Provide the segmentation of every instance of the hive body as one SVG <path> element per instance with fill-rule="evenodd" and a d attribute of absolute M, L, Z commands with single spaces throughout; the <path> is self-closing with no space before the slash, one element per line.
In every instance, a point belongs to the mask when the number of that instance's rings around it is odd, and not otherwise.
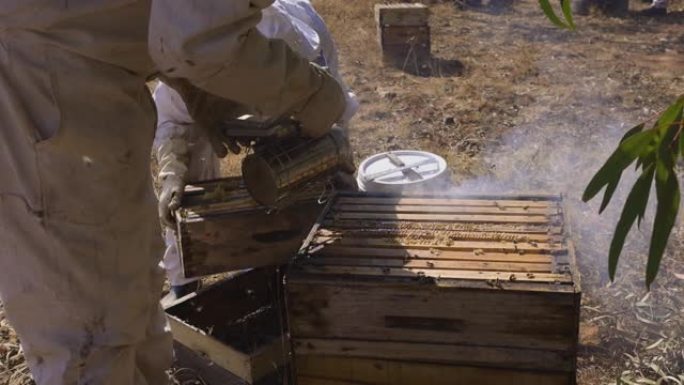
<path fill-rule="evenodd" d="M 455 197 L 338 195 L 330 204 L 307 240 L 305 252 L 288 274 L 286 282 L 287 310 L 299 384 L 343 383 L 348 384 L 574 384 L 580 297 L 579 280 L 571 244 L 566 238 L 560 199 L 556 197 Z"/>

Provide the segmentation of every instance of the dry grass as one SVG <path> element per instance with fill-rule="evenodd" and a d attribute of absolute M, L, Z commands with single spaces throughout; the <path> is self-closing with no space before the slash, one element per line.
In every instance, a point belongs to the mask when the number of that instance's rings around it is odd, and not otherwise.
<path fill-rule="evenodd" d="M 672 9 L 679 12 L 679 19 L 615 19 L 596 16 L 579 19 L 580 31 L 571 34 L 552 28 L 540 13 L 534 0 L 521 1 L 503 14 L 475 10 L 457 11 L 448 3 L 434 2 L 432 9 L 433 54 L 444 60 L 459 60 L 465 68 L 461 76 L 422 78 L 380 65 L 371 0 L 313 0 L 338 40 L 343 74 L 362 101 L 361 109 L 351 129 L 357 160 L 376 152 L 404 148 L 431 150 L 447 158 L 457 182 L 478 189 L 544 189 L 567 194 L 583 276 L 582 341 L 578 382 L 587 385 L 615 383 L 618 376 L 632 383 L 655 384 L 683 384 L 684 365 L 684 231 L 680 226 L 673 238 L 661 275 L 649 295 L 643 287 L 644 246 L 647 234 L 636 234 L 621 264 L 617 283 L 611 284 L 606 280 L 605 255 L 615 213 L 599 219 L 593 214 L 594 208 L 579 204 L 577 193 L 593 169 L 602 161 L 623 125 L 649 118 L 684 89 L 684 13 L 684 0 L 672 1 Z M 27 385 L 29 381 L 16 338 L 0 311 L 0 385 Z M 222 171 L 235 174 L 239 159 L 231 158 Z M 635 1 L 633 7 L 645 6 Z"/>

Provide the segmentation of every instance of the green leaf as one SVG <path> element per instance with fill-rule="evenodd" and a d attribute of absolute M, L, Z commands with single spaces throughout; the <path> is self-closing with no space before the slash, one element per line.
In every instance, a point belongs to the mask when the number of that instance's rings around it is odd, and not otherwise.
<path fill-rule="evenodd" d="M 622 171 L 632 163 L 637 157 L 642 156 L 646 147 L 655 138 L 655 132 L 651 130 L 649 131 L 641 132 L 634 134 L 623 141 L 594 176 L 586 188 L 582 197 L 582 201 L 586 202 L 594 198 L 603 187 L 609 184 L 616 178 L 619 180 Z"/>
<path fill-rule="evenodd" d="M 620 141 L 620 143 L 621 143 L 638 133 L 643 131 L 644 126 L 645 128 L 645 123 L 641 123 L 633 127 L 624 134 Z"/>
<path fill-rule="evenodd" d="M 574 23 L 571 6 L 571 0 L 562 0 L 561 2 L 562 10 L 570 30 L 575 30 L 576 27 Z"/>
<path fill-rule="evenodd" d="M 607 207 L 619 184 L 622 174 L 622 172 L 619 172 L 608 182 L 601 205 L 599 209 L 599 214 L 603 213 L 603 212 Z M 621 138 L 620 143 L 624 142 L 631 137 L 638 133 L 642 131 L 645 125 L 646 124 L 642 123 L 632 128 Z M 637 161 L 637 170 L 641 164 L 641 157 L 639 157 Z"/>
<path fill-rule="evenodd" d="M 658 130 L 661 136 L 665 134 L 665 133 L 676 120 L 679 115 L 681 115 L 682 111 L 684 108 L 684 95 L 679 97 L 677 101 L 668 107 L 660 116 L 654 127 Z"/>
<path fill-rule="evenodd" d="M 651 240 L 646 272 L 646 284 L 649 287 L 657 275 L 666 246 L 673 227 L 676 221 L 681 199 L 678 180 L 674 169 L 669 169 L 666 175 L 656 173 L 656 189 L 658 201 Z"/>
<path fill-rule="evenodd" d="M 622 173 L 621 171 L 617 176 L 612 179 L 607 185 L 601 205 L 599 209 L 599 214 L 601 214 L 607 207 L 619 184 Z"/>
<path fill-rule="evenodd" d="M 683 156 L 684 158 L 684 116 L 680 119 L 679 128 L 679 154 Z"/>
<path fill-rule="evenodd" d="M 679 113 L 675 120 L 670 127 L 670 129 L 673 133 L 672 146 L 674 154 L 674 159 L 675 161 L 680 154 L 684 154 L 684 138 L 683 140 L 684 132 L 684 107 Z"/>
<path fill-rule="evenodd" d="M 560 18 L 556 15 L 554 10 L 549 1 L 550 0 L 539 0 L 540 5 L 544 13 L 549 20 L 558 27 L 566 29 L 570 29 L 574 28 L 560 20 Z M 568 0 L 563 0 L 566 1 Z"/>
<path fill-rule="evenodd" d="M 615 232 L 609 250 L 609 268 L 610 280 L 614 279 L 617 268 L 618 261 L 624 245 L 627 236 L 637 218 L 643 214 L 647 206 L 655 170 L 655 166 L 651 165 L 640 176 L 635 183 L 627 198 L 620 218 L 616 226 Z"/>

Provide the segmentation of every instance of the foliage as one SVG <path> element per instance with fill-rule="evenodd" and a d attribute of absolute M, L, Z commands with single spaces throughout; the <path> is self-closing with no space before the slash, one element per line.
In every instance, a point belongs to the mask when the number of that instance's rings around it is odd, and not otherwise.
<path fill-rule="evenodd" d="M 602 213 L 610 202 L 618 186 L 624 170 L 636 161 L 636 170 L 641 170 L 641 174 L 634 184 L 626 200 L 609 249 L 609 275 L 614 280 L 619 258 L 627 236 L 636 221 L 639 228 L 645 214 L 654 181 L 657 204 L 646 270 L 646 283 L 649 287 L 657 275 L 668 240 L 676 221 L 680 205 L 681 195 L 675 167 L 678 159 L 684 156 L 684 124 L 683 120 L 684 102 L 684 94 L 661 114 L 654 126 L 650 130 L 644 131 L 646 124 L 642 123 L 634 127 L 626 133 L 617 148 L 594 176 L 586 188 L 582 198 L 586 202 L 592 199 L 605 187 L 605 193 L 598 213 Z M 564 21 L 556 14 L 549 0 L 539 0 L 540 6 L 548 19 L 558 27 L 570 30 L 575 30 L 571 9 L 571 0 L 561 0 Z"/>
<path fill-rule="evenodd" d="M 564 29 L 575 30 L 575 25 L 573 19 L 571 8 L 571 0 L 561 0 L 561 7 L 564 19 L 565 20 L 561 20 L 559 16 L 557 16 L 549 0 L 539 0 L 540 5 L 544 13 L 549 20 L 554 24 L 559 27 Z"/>
<path fill-rule="evenodd" d="M 641 174 L 633 186 L 626 200 L 611 243 L 609 254 L 609 271 L 611 279 L 615 277 L 618 261 L 626 238 L 634 223 L 639 227 L 644 216 L 653 184 L 655 189 L 657 204 L 652 232 L 646 271 L 646 284 L 650 286 L 657 274 L 670 235 L 677 218 L 681 196 L 676 171 L 677 160 L 684 155 L 684 94 L 662 113 L 652 128 L 644 131 L 645 123 L 640 124 L 628 131 L 619 144 L 617 148 L 594 176 L 588 185 L 582 198 L 585 202 L 591 200 L 605 187 L 604 195 L 600 210 L 601 213 L 611 200 L 625 169 L 636 162 L 636 169 L 641 170 Z"/>

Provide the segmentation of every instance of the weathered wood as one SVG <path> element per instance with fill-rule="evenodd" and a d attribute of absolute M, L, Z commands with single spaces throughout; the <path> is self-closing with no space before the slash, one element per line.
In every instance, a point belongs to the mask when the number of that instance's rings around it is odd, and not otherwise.
<path fill-rule="evenodd" d="M 474 206 L 488 207 L 519 208 L 547 208 L 557 206 L 557 202 L 546 200 L 532 200 L 522 199 L 518 196 L 512 196 L 507 198 L 485 197 L 478 199 L 434 197 L 432 198 L 422 197 L 376 197 L 370 196 L 366 197 L 358 196 L 341 196 L 335 202 L 339 204 L 361 204 L 384 205 L 428 205 L 426 206 L 439 205 Z"/>
<path fill-rule="evenodd" d="M 442 222 L 440 223 L 428 221 L 420 222 L 412 222 L 396 220 L 347 220 L 324 218 L 320 224 L 326 229 L 333 231 L 336 230 L 353 229 L 387 229 L 392 230 L 403 229 L 437 231 L 470 231 L 488 233 L 492 232 L 517 234 L 521 233 L 528 234 L 562 235 L 563 228 L 559 226 L 553 226 L 549 223 L 545 224 L 499 224 L 456 222 Z"/>
<path fill-rule="evenodd" d="M 273 270 L 251 270 L 234 276 L 197 293 L 197 295 L 166 309 L 173 336 L 175 340 L 249 383 L 270 376 L 286 363 L 288 357 L 289 345 L 283 338 L 282 326 L 277 321 L 280 307 L 276 302 L 276 293 L 271 287 L 280 281 L 279 275 Z"/>
<path fill-rule="evenodd" d="M 424 214 L 382 213 L 356 212 L 347 212 L 339 213 L 332 214 L 335 219 L 360 219 L 383 220 L 427 221 L 440 222 L 456 222 L 460 221 L 464 222 L 483 223 L 520 223 L 541 224 L 550 223 L 549 217 L 545 216 L 504 215 L 487 215 L 483 214 L 477 215 L 459 214 Z"/>
<path fill-rule="evenodd" d="M 315 355 L 372 358 L 382 357 L 391 360 L 399 360 L 413 362 L 426 362 L 474 366 L 483 365 L 535 370 L 549 370 L 572 371 L 572 364 L 565 353 L 538 350 L 534 349 L 517 349 L 502 347 L 494 347 L 487 349 L 483 349 L 479 346 L 460 345 L 458 349 L 454 349 L 453 345 L 446 345 L 359 340 L 301 339 L 294 341 L 294 350 L 296 355 Z"/>
<path fill-rule="evenodd" d="M 441 375 L 464 373 L 464 383 L 510 383 L 511 378 L 521 378 L 520 383 L 573 384 L 576 359 L 580 288 L 575 284 L 578 273 L 566 239 L 559 197 L 500 196 L 490 199 L 480 197 L 366 196 L 343 194 L 335 198 L 310 235 L 288 275 L 286 286 L 290 330 L 297 359 L 313 362 L 323 359 L 338 360 L 341 368 L 381 361 L 397 362 L 388 375 L 413 365 L 427 365 Z M 330 370 L 298 372 L 298 377 L 311 381 L 337 381 L 362 384 L 402 383 L 374 376 L 363 371 Z M 421 383 L 418 376 L 413 379 L 405 384 Z M 466 380 L 471 373 L 474 380 Z"/>
<path fill-rule="evenodd" d="M 376 22 L 380 27 L 389 25 L 394 26 L 420 26 L 428 24 L 429 14 L 429 9 L 425 4 L 415 3 L 410 4 L 406 3 L 402 3 L 400 4 L 376 4 L 374 8 Z"/>
<path fill-rule="evenodd" d="M 485 251 L 531 253 L 546 253 L 564 251 L 562 244 L 548 243 L 524 242 L 519 243 L 511 242 L 477 241 L 458 241 L 427 239 L 398 239 L 347 237 L 336 237 L 320 236 L 313 239 L 312 245 L 341 246 L 387 247 L 396 248 L 429 249 L 433 249 L 457 251 Z"/>
<path fill-rule="evenodd" d="M 559 243 L 561 239 L 557 236 L 545 234 L 509 233 L 503 233 L 479 231 L 426 230 L 410 229 L 374 229 L 338 231 L 331 229 L 323 229 L 318 233 L 320 237 L 324 237 L 332 239 L 339 238 L 343 236 L 359 237 L 364 238 L 394 238 L 399 239 L 404 238 L 422 240 L 432 239 L 439 243 L 448 243 L 454 241 L 484 241 L 507 242 L 523 243 L 523 242 L 546 243 Z"/>
<path fill-rule="evenodd" d="M 200 377 L 208 384 L 212 385 L 216 384 L 227 385 L 249 385 L 247 382 L 220 366 L 205 357 L 203 357 L 197 352 L 177 342 L 174 342 L 174 366 L 177 368 L 189 369 Z"/>
<path fill-rule="evenodd" d="M 572 351 L 574 302 L 572 296 L 522 292 L 507 292 L 496 295 L 482 290 L 458 290 L 442 288 L 418 292 L 409 285 L 397 286 L 377 286 L 370 290 L 367 285 L 360 286 L 296 283 L 289 288 L 290 312 L 292 316 L 290 327 L 291 333 L 298 338 L 360 339 L 433 344 L 451 344 L 454 350 L 460 349 L 460 345 L 475 345 L 483 347 L 500 346 L 560 351 Z M 409 312 L 405 307 L 396 306 L 399 298 L 411 304 Z"/>
<path fill-rule="evenodd" d="M 334 210 L 350 212 L 373 212 L 412 213 L 432 213 L 455 214 L 475 214 L 522 215 L 543 215 L 543 216 L 555 214 L 559 211 L 557 207 L 535 207 L 531 208 L 513 207 L 508 208 L 499 206 L 437 205 L 413 205 L 403 204 L 399 205 L 363 204 L 339 204 L 334 206 Z"/>
<path fill-rule="evenodd" d="M 179 248 L 186 277 L 197 277 L 206 275 L 251 268 L 286 264 L 296 253 L 304 238 L 323 208 L 315 199 L 300 201 L 280 211 L 272 212 L 256 204 L 240 186 L 240 181 L 235 178 L 228 178 L 193 186 L 178 215 Z"/>
<path fill-rule="evenodd" d="M 342 266 L 390 267 L 447 270 L 495 271 L 506 272 L 525 272 L 548 273 L 552 272 L 552 263 L 524 263 L 502 262 L 476 261 L 447 261 L 426 259 L 424 260 L 414 260 L 362 258 L 329 258 L 323 259 L 314 259 L 310 262 L 315 265 L 333 266 L 337 265 Z"/>
<path fill-rule="evenodd" d="M 372 257 L 376 258 L 409 259 L 474 261 L 503 262 L 538 263 L 551 264 L 553 256 L 549 254 L 522 254 L 516 253 L 486 252 L 437 250 L 385 248 L 349 247 L 337 246 L 327 246 L 311 253 L 317 257 L 356 257 L 361 258 Z"/>
<path fill-rule="evenodd" d="M 356 276 L 399 277 L 414 278 L 418 280 L 422 278 L 473 280 L 488 281 L 542 282 L 556 283 L 572 283 L 572 276 L 563 274 L 533 273 L 515 272 L 517 273 L 502 272 L 453 270 L 401 267 L 403 268 L 381 267 L 332 266 L 307 264 L 308 265 L 297 267 L 299 271 L 315 274 L 322 274 Z"/>
<path fill-rule="evenodd" d="M 304 376 L 298 376 L 297 381 L 297 385 L 368 385 L 367 383 L 347 381 L 343 380 L 336 380 L 319 378 Z"/>
<path fill-rule="evenodd" d="M 404 45 L 407 46 L 430 48 L 430 28 L 427 26 L 387 26 L 381 28 L 380 35 L 381 43 L 385 52 L 387 51 L 387 47 Z"/>
<path fill-rule="evenodd" d="M 393 361 L 380 358 L 369 359 L 313 355 L 303 355 L 296 361 L 299 385 L 340 385 L 344 384 L 385 385 L 484 385 L 503 384 L 540 385 L 570 385 L 574 383 L 573 376 L 567 373 L 517 370 L 433 364 L 417 362 Z"/>

